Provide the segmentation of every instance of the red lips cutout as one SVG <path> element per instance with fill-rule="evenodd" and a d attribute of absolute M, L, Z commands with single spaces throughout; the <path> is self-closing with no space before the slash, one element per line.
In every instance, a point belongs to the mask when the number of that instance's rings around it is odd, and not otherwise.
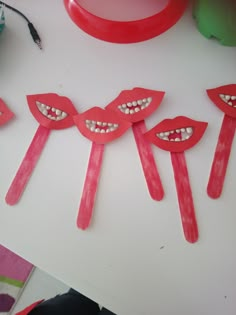
<path fill-rule="evenodd" d="M 0 99 L 0 126 L 5 124 L 6 123 L 14 117 L 14 113 L 10 111 L 2 99 Z"/>
<path fill-rule="evenodd" d="M 136 87 L 131 90 L 126 90 L 121 92 L 118 97 L 106 106 L 106 108 L 116 111 L 119 116 L 123 119 L 131 122 L 132 123 L 137 122 L 143 120 L 153 113 L 159 106 L 165 94 L 165 92 L 158 91 L 152 90 Z"/>
<path fill-rule="evenodd" d="M 236 118 L 236 84 L 232 84 L 228 85 L 222 86 L 215 88 L 206 90 L 209 97 L 216 106 L 227 115 L 231 117 Z"/>
<path fill-rule="evenodd" d="M 182 152 L 194 146 L 202 137 L 206 129 L 208 124 L 204 122 L 197 121 L 183 116 L 179 116 L 173 119 L 166 119 L 158 124 L 144 135 L 148 141 L 152 142 L 157 146 L 164 150 L 172 152 Z"/>
<path fill-rule="evenodd" d="M 96 143 L 100 144 L 104 144 L 114 140 L 124 134 L 127 129 L 131 126 L 131 123 L 121 119 L 116 112 L 107 109 L 103 109 L 98 107 L 93 107 L 85 112 L 73 117 L 74 121 L 78 128 L 81 133 L 90 140 Z"/>
<path fill-rule="evenodd" d="M 72 116 L 78 114 L 72 103 L 69 98 L 64 96 L 60 96 L 54 93 L 47 93 L 49 94 L 44 94 L 28 95 L 27 98 L 28 104 L 31 112 L 35 118 L 39 123 L 41 125 L 49 129 L 62 129 L 70 127 L 74 125 Z"/>

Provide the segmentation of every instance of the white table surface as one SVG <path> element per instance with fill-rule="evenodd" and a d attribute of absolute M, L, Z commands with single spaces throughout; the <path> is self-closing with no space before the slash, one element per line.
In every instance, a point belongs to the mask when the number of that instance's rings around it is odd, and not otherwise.
<path fill-rule="evenodd" d="M 112 44 L 97 40 L 84 33 L 71 22 L 64 8 L 62 1 L 50 0 L 31 1 L 27 0 L 7 2 L 16 5 L 31 18 L 40 33 L 44 50 L 40 51 L 31 41 L 26 24 L 13 13 L 7 12 L 7 27 L 0 38 L 0 94 L 17 117 L 1 129 L 0 136 L 1 150 L 0 165 L 0 242 L 52 275 L 120 315 L 172 315 L 176 314 L 187 315 L 234 315 L 236 307 L 236 260 L 235 243 L 236 239 L 235 176 L 236 143 L 233 144 L 223 195 L 219 200 L 211 200 L 206 193 L 206 184 L 223 115 L 207 98 L 205 89 L 236 82 L 236 48 L 222 47 L 217 42 L 207 40 L 198 33 L 189 10 L 177 25 L 163 35 L 145 42 L 128 45 Z M 4 196 L 38 126 L 28 108 L 25 95 L 52 92 L 70 97 L 80 112 L 95 105 L 104 106 L 118 95 L 120 91 L 136 86 L 166 91 L 166 96 L 160 108 L 146 122 L 149 129 L 164 118 L 185 115 L 198 120 L 209 121 L 209 126 L 201 142 L 186 153 L 200 235 L 199 241 L 194 245 L 187 243 L 183 237 L 169 153 L 154 148 L 155 157 L 158 164 L 166 195 L 162 202 L 153 202 L 148 194 L 132 133 L 128 132 L 120 139 L 106 146 L 95 210 L 91 227 L 86 232 L 76 229 L 77 210 L 83 186 L 91 143 L 80 135 L 75 127 L 61 131 L 53 131 L 22 198 L 18 204 L 12 207 L 5 204 Z"/>

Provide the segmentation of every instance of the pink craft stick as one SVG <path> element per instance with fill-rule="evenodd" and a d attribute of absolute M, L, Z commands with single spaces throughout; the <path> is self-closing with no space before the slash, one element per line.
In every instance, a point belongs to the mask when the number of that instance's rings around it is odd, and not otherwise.
<path fill-rule="evenodd" d="M 11 205 L 15 205 L 19 200 L 29 180 L 33 170 L 34 169 L 42 151 L 50 133 L 50 129 L 48 129 L 40 125 L 39 126 L 30 145 L 20 166 L 10 187 L 5 198 L 7 204 Z"/>
<path fill-rule="evenodd" d="M 196 219 L 195 214 L 192 193 L 190 185 L 187 167 L 184 152 L 171 152 L 171 157 L 173 168 L 176 186 L 181 217 L 182 223 L 183 228 L 185 237 L 188 242 L 193 243 L 198 240 L 198 228 Z"/>
<path fill-rule="evenodd" d="M 97 144 L 93 142 L 92 145 L 89 161 L 87 171 L 85 182 L 81 199 L 77 221 L 77 226 L 84 230 L 89 226 L 91 219 L 94 205 L 95 201 L 99 178 L 102 162 L 104 150 L 104 144 Z"/>
<path fill-rule="evenodd" d="M 217 145 L 210 174 L 207 188 L 207 192 L 210 197 L 215 199 L 220 197 L 223 188 L 225 176 L 226 175 L 227 167 L 230 155 L 232 143 L 234 138 L 236 127 L 236 118 L 231 117 L 225 114 L 224 116 L 221 128 Z"/>
<path fill-rule="evenodd" d="M 146 181 L 151 197 L 155 200 L 159 201 L 163 199 L 164 195 L 164 191 L 154 158 L 152 150 L 151 145 L 144 137 L 143 134 L 147 132 L 145 121 L 141 120 L 142 121 L 137 122 L 132 125 L 133 132 L 138 150 L 143 170 Z"/>

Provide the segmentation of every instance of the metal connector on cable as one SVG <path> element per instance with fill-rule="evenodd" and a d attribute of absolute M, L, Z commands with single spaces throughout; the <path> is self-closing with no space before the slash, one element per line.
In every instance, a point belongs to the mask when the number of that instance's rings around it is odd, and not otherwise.
<path fill-rule="evenodd" d="M 33 40 L 37 45 L 40 49 L 42 49 L 41 40 L 39 35 L 36 29 L 30 20 L 21 12 L 17 9 L 9 5 L 2 1 L 0 1 L 0 5 L 7 8 L 21 16 L 28 24 L 28 27 Z"/>

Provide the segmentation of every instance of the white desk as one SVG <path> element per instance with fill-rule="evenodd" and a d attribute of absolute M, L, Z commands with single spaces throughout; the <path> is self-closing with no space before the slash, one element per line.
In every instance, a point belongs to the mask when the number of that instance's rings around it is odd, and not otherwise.
<path fill-rule="evenodd" d="M 7 27 L 0 38 L 0 82 L 1 96 L 16 115 L 14 121 L 1 128 L 0 137 L 1 148 L 0 165 L 0 242 L 49 273 L 120 315 L 190 315 L 234 315 L 236 307 L 236 255 L 235 251 L 236 231 L 235 190 L 236 182 L 235 172 L 236 142 L 233 146 L 223 196 L 215 201 L 208 198 L 205 189 L 223 115 L 207 98 L 205 89 L 236 82 L 236 48 L 221 47 L 217 42 L 206 40 L 197 32 L 189 10 L 177 25 L 160 37 L 141 43 L 129 45 L 111 44 L 94 39 L 81 31 L 70 20 L 61 1 L 51 0 L 31 1 L 8 1 L 16 5 L 32 19 L 42 36 L 44 51 L 40 51 L 31 41 L 25 23 L 13 13 L 7 12 Z M 16 206 L 11 207 L 5 204 L 4 196 L 29 145 L 38 125 L 28 109 L 25 94 L 53 92 L 70 97 L 80 112 L 95 105 L 104 106 L 118 95 L 120 91 L 135 86 L 164 90 L 167 94 L 160 108 L 146 121 L 149 129 L 164 118 L 185 115 L 195 119 L 209 121 L 209 126 L 202 141 L 186 154 L 200 232 L 199 242 L 194 245 L 188 244 L 183 237 L 169 153 L 154 148 L 155 157 L 159 167 L 166 195 L 164 200 L 158 203 L 151 200 L 148 194 L 132 133 L 128 132 L 120 139 L 106 146 L 105 155 L 92 225 L 86 232 L 77 229 L 75 222 L 90 150 L 90 142 L 79 134 L 75 127 L 61 131 L 53 131 L 21 200 Z"/>

